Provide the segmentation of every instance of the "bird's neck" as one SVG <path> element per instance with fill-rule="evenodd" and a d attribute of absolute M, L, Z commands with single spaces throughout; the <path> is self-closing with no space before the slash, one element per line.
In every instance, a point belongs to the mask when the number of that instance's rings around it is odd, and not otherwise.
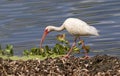
<path fill-rule="evenodd" d="M 61 27 L 55 27 L 54 25 L 53 30 L 56 31 L 61 31 L 65 29 L 64 25 L 59 26 Z"/>

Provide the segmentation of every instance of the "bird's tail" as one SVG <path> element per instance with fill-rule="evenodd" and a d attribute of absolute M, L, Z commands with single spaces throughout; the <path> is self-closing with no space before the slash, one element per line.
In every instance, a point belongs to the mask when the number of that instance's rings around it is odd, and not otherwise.
<path fill-rule="evenodd" d="M 91 35 L 99 36 L 99 35 L 98 31 L 95 27 L 91 26 L 90 27 L 88 30 Z"/>

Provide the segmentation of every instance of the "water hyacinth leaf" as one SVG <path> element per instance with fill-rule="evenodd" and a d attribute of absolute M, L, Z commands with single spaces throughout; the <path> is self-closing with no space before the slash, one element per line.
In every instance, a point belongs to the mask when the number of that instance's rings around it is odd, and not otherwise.
<path fill-rule="evenodd" d="M 64 47 L 62 45 L 58 44 L 56 44 L 53 50 L 54 50 L 55 53 L 59 54 L 59 55 L 64 53 Z"/>
<path fill-rule="evenodd" d="M 63 45 L 60 45 L 59 49 L 60 47 L 60 54 L 65 54 L 65 49 Z"/>
<path fill-rule="evenodd" d="M 31 48 L 30 53 L 30 55 L 39 55 L 40 53 L 39 49 L 37 48 Z"/>
<path fill-rule="evenodd" d="M 14 54 L 13 49 L 10 50 L 10 55 L 13 56 Z"/>
<path fill-rule="evenodd" d="M 66 45 L 61 46 L 63 47 L 64 51 L 68 51 L 70 48 L 70 46 Z"/>
<path fill-rule="evenodd" d="M 52 50 L 48 52 L 49 56 L 53 54 L 54 54 Z"/>
<path fill-rule="evenodd" d="M 41 55 L 43 56 L 41 57 L 43 57 L 47 56 L 46 55 L 45 51 L 44 53 L 43 51 Z"/>
<path fill-rule="evenodd" d="M 57 48 L 55 47 L 51 50 L 53 50 L 53 52 L 57 54 L 58 52 L 57 53 Z"/>
<path fill-rule="evenodd" d="M 45 51 L 43 50 L 45 49 L 41 48 L 40 49 L 41 54 Z"/>
<path fill-rule="evenodd" d="M 82 43 L 82 41 L 79 41 L 78 43 L 79 47 Z"/>
<path fill-rule="evenodd" d="M 48 56 L 52 55 L 53 53 L 51 49 L 51 47 L 50 49 L 48 45 L 47 45 L 44 47 L 46 54 L 47 52 Z"/>
<path fill-rule="evenodd" d="M 23 53 L 23 55 L 28 56 L 29 54 L 29 50 L 24 50 Z"/>
<path fill-rule="evenodd" d="M 75 46 L 73 49 L 73 52 L 77 52 L 80 53 L 80 48 L 79 48 Z"/>
<path fill-rule="evenodd" d="M 44 48 L 47 53 L 51 50 L 50 49 L 47 44 Z"/>
<path fill-rule="evenodd" d="M 70 43 L 66 40 L 63 42 L 68 45 Z"/>
<path fill-rule="evenodd" d="M 35 48 L 31 48 L 30 51 L 30 55 L 34 55 L 35 53 Z"/>
<path fill-rule="evenodd" d="M 59 45 L 59 52 L 60 56 L 62 54 L 64 54 L 65 50 L 63 46 L 61 45 Z"/>
<path fill-rule="evenodd" d="M 38 55 L 41 55 L 41 51 L 40 48 L 36 48 L 37 50 Z"/>
<path fill-rule="evenodd" d="M 46 56 L 45 49 L 41 48 L 40 49 L 40 54 L 43 58 L 44 57 Z"/>
<path fill-rule="evenodd" d="M 48 53 L 49 51 L 49 47 L 46 45 L 44 48 L 45 51 L 43 52 Z"/>
<path fill-rule="evenodd" d="M 78 43 L 79 46 L 84 44 L 84 40 L 80 40 Z"/>
<path fill-rule="evenodd" d="M 55 46 L 57 54 L 60 54 L 59 45 L 60 44 L 56 44 Z"/>
<path fill-rule="evenodd" d="M 57 40 L 63 43 L 66 43 L 67 45 L 68 41 L 66 41 L 65 36 L 65 34 L 59 34 L 61 35 L 57 35 Z"/>
<path fill-rule="evenodd" d="M 61 34 L 57 35 L 57 40 L 61 41 L 65 40 L 65 34 Z"/>
<path fill-rule="evenodd" d="M 8 55 L 10 54 L 10 50 L 9 49 L 5 49 L 5 54 Z"/>
<path fill-rule="evenodd" d="M 14 52 L 13 54 L 13 45 L 9 45 L 9 43 L 6 47 L 4 54 L 9 56 L 13 56 Z"/>
<path fill-rule="evenodd" d="M 59 54 L 59 50 L 58 45 L 57 43 L 53 48 L 52 50 L 54 52 L 52 53 Z"/>
<path fill-rule="evenodd" d="M 13 45 L 8 44 L 6 47 L 6 49 L 13 49 Z"/>

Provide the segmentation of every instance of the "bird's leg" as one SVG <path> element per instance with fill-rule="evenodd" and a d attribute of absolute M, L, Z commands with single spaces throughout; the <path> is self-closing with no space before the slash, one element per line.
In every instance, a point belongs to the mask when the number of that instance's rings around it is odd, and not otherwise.
<path fill-rule="evenodd" d="M 72 51 L 72 50 L 76 44 L 77 37 L 75 37 L 74 42 L 71 47 L 69 51 L 65 57 L 68 58 L 70 54 Z"/>
<path fill-rule="evenodd" d="M 82 45 L 83 50 L 84 48 L 85 58 L 89 58 L 86 47 L 85 48 L 84 40 L 80 40 Z"/>

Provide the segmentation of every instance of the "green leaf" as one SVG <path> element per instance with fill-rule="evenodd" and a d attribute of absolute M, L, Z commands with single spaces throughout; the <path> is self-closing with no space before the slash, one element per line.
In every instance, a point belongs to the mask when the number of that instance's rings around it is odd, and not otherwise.
<path fill-rule="evenodd" d="M 44 51 L 41 55 L 43 56 L 41 57 L 45 57 L 46 55 L 46 53 Z"/>
<path fill-rule="evenodd" d="M 69 44 L 70 43 L 66 40 L 65 39 L 65 44 Z"/>
<path fill-rule="evenodd" d="M 54 45 L 53 52 L 57 54 L 58 52 L 57 53 L 57 49 Z"/>
<path fill-rule="evenodd" d="M 59 53 L 60 55 L 65 54 L 65 50 L 66 52 L 65 47 L 65 46 L 59 44 L 58 49 L 59 49 Z"/>
<path fill-rule="evenodd" d="M 7 44 L 6 49 L 13 49 L 13 45 Z"/>
<path fill-rule="evenodd" d="M 80 53 L 80 48 L 79 48 L 75 46 L 73 49 L 74 52 L 76 52 Z"/>
<path fill-rule="evenodd" d="M 51 50 L 50 49 L 47 44 L 44 48 L 47 53 Z"/>
<path fill-rule="evenodd" d="M 10 50 L 10 55 L 13 56 L 14 54 L 13 49 Z"/>
<path fill-rule="evenodd" d="M 40 54 L 43 58 L 44 57 L 46 56 L 45 49 L 41 48 L 40 49 Z"/>
<path fill-rule="evenodd" d="M 82 41 L 79 41 L 78 43 L 79 47 L 82 43 Z"/>
<path fill-rule="evenodd" d="M 55 46 L 56 53 L 59 54 L 60 54 L 59 46 L 58 42 Z"/>
<path fill-rule="evenodd" d="M 40 49 L 41 54 L 45 51 L 43 50 L 45 49 L 41 48 Z"/>
<path fill-rule="evenodd" d="M 54 47 L 53 50 L 53 52 L 59 55 L 60 55 L 63 50 L 61 49 L 63 48 L 62 45 L 61 45 L 57 43 Z"/>
<path fill-rule="evenodd" d="M 6 48 L 4 52 L 4 55 L 13 56 L 14 52 L 13 54 L 13 45 L 8 44 L 7 46 L 6 44 Z"/>
<path fill-rule="evenodd" d="M 63 42 L 65 39 L 65 34 L 59 34 L 61 35 L 57 35 L 57 40 L 61 42 Z"/>
<path fill-rule="evenodd" d="M 40 55 L 40 49 L 36 48 L 31 48 L 30 53 L 32 55 Z"/>
<path fill-rule="evenodd" d="M 48 47 L 50 46 L 46 45 L 45 47 L 45 51 L 48 56 L 52 55 L 53 53 L 52 49 Z"/>
<path fill-rule="evenodd" d="M 23 53 L 23 55 L 28 56 L 29 54 L 29 50 L 24 50 Z"/>

